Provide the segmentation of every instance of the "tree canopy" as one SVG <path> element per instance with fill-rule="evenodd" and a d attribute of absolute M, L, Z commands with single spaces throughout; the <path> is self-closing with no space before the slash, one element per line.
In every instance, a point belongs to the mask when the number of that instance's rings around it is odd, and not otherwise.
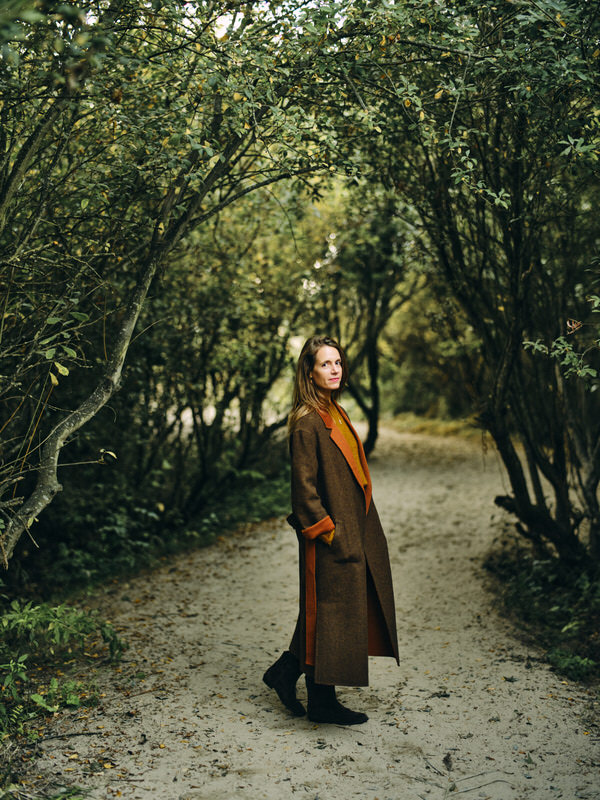
<path fill-rule="evenodd" d="M 91 1 L 13 0 L 0 9 L 0 86 L 0 271 L 2 314 L 0 322 L 0 540 L 6 565 L 24 532 L 42 531 L 53 515 L 45 510 L 65 483 L 62 512 L 94 495 L 94 515 L 81 513 L 79 531 L 95 527 L 105 501 L 102 480 L 121 499 L 109 527 L 124 531 L 135 514 L 153 531 L 197 523 L 217 487 L 256 464 L 285 415 L 277 400 L 296 336 L 325 327 L 344 338 L 354 368 L 350 390 L 371 424 L 367 447 L 374 447 L 383 393 L 398 391 L 404 352 L 420 353 L 419 329 L 431 345 L 422 367 L 443 378 L 454 407 L 471 408 L 492 437 L 510 475 L 512 494 L 496 501 L 516 514 L 523 535 L 567 560 L 599 549 L 600 428 L 597 393 L 568 375 L 568 366 L 544 357 L 572 319 L 585 330 L 594 310 L 588 299 L 597 279 L 598 77 L 600 17 L 594 3 L 562 0 L 502 0 L 494 5 L 433 0 L 326 2 Z M 96 477 L 115 453 L 119 461 L 91 488 L 65 465 L 87 461 Z M 416 326 L 399 327 L 400 313 L 419 317 Z"/>

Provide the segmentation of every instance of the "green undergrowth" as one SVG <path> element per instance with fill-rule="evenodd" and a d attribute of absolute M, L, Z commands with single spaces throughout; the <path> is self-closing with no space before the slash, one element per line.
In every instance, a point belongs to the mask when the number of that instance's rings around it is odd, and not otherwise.
<path fill-rule="evenodd" d="M 75 708 L 95 705 L 98 701 L 97 691 L 93 682 L 76 677 L 84 665 L 118 660 L 125 646 L 113 627 L 96 613 L 80 609 L 64 604 L 54 605 L 21 600 L 0 594 L 0 797 L 18 797 L 17 776 L 20 767 L 18 741 L 24 746 L 34 743 L 39 736 L 38 730 L 45 720 L 65 708 Z"/>
<path fill-rule="evenodd" d="M 78 787 L 56 790 L 50 788 L 46 790 L 42 789 L 36 790 L 35 795 L 27 788 L 18 783 L 7 782 L 4 787 L 0 784 L 0 800 L 87 800 L 90 794 L 89 790 L 85 790 Z"/>
<path fill-rule="evenodd" d="M 113 627 L 96 613 L 75 608 L 64 604 L 56 605 L 13 599 L 9 601 L 3 597 L 0 603 L 0 741 L 8 736 L 28 733 L 30 722 L 40 716 L 56 713 L 60 708 L 93 705 L 97 701 L 94 685 L 87 685 L 69 675 L 83 661 L 96 663 L 98 659 L 117 662 L 125 646 Z"/>
<path fill-rule="evenodd" d="M 215 498 L 209 505 L 207 514 L 203 517 L 201 522 L 205 537 L 208 532 L 211 541 L 225 530 L 232 530 L 244 524 L 258 523 L 264 520 L 289 514 L 290 508 L 290 476 L 289 465 L 285 463 L 278 474 L 268 477 L 259 472 L 249 471 L 244 473 L 223 499 Z"/>
<path fill-rule="evenodd" d="M 107 504 L 103 494 L 95 493 L 72 497 L 66 505 L 67 493 L 59 497 L 60 507 L 53 505 L 46 511 L 56 530 L 43 531 L 38 550 L 25 541 L 23 550 L 16 553 L 6 577 L 6 593 L 13 596 L 58 601 L 116 577 L 137 574 L 140 570 L 152 568 L 170 556 L 208 546 L 219 536 L 242 525 L 289 513 L 289 466 L 284 461 L 271 475 L 255 470 L 238 471 L 225 483 L 206 497 L 199 512 L 186 518 L 176 509 L 163 508 L 150 497 L 135 502 L 124 495 Z"/>
<path fill-rule="evenodd" d="M 488 556 L 485 566 L 496 579 L 494 588 L 502 598 L 505 609 L 514 621 L 546 651 L 546 658 L 555 670 L 569 679 L 584 682 L 594 682 L 600 679 L 600 574 L 588 564 L 563 565 L 555 558 L 536 556 L 528 546 L 512 538 L 505 538 Z"/>

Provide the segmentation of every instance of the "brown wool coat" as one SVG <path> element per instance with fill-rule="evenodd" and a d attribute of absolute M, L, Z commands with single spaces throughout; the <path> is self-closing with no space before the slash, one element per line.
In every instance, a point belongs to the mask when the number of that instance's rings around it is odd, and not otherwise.
<path fill-rule="evenodd" d="M 300 420 L 290 439 L 292 466 L 292 513 L 288 520 L 297 532 L 300 545 L 300 611 L 296 630 L 290 646 L 306 672 L 313 669 L 316 683 L 356 686 L 368 685 L 368 655 L 387 655 L 399 659 L 392 580 L 386 541 L 371 494 L 371 482 L 363 448 L 344 411 L 338 406 L 358 441 L 360 459 L 369 484 L 363 488 L 348 444 L 327 412 L 311 412 Z M 330 547 L 317 537 L 336 528 Z"/>

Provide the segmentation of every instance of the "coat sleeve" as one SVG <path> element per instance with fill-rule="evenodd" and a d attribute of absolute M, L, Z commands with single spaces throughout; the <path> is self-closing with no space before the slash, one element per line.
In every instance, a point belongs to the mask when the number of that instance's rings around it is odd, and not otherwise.
<path fill-rule="evenodd" d="M 331 534 L 336 528 L 324 505 L 318 491 L 318 478 L 319 466 L 317 437 L 315 431 L 307 427 L 300 426 L 293 432 L 290 443 L 291 453 L 292 495 L 292 505 L 293 515 L 298 522 L 302 535 L 309 539 L 314 539 L 323 535 Z M 323 540 L 330 545 L 332 537 L 324 536 Z"/>

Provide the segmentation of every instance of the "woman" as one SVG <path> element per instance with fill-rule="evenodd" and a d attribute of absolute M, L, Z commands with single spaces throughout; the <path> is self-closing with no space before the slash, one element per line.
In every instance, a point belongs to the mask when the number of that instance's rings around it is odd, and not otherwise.
<path fill-rule="evenodd" d="M 288 520 L 297 533 L 300 546 L 300 613 L 290 647 L 266 672 L 263 679 L 268 686 L 275 689 L 283 703 L 294 714 L 300 716 L 306 712 L 294 693 L 300 673 L 305 672 L 308 697 L 308 717 L 311 721 L 351 725 L 367 722 L 367 714 L 347 709 L 336 700 L 335 685 L 368 686 L 368 655 L 398 656 L 393 589 L 386 541 L 371 495 L 371 481 L 362 445 L 347 416 L 337 400 L 347 380 L 347 364 L 341 347 L 330 337 L 311 336 L 305 343 L 298 362 L 289 425 L 292 472 L 292 513 Z"/>

